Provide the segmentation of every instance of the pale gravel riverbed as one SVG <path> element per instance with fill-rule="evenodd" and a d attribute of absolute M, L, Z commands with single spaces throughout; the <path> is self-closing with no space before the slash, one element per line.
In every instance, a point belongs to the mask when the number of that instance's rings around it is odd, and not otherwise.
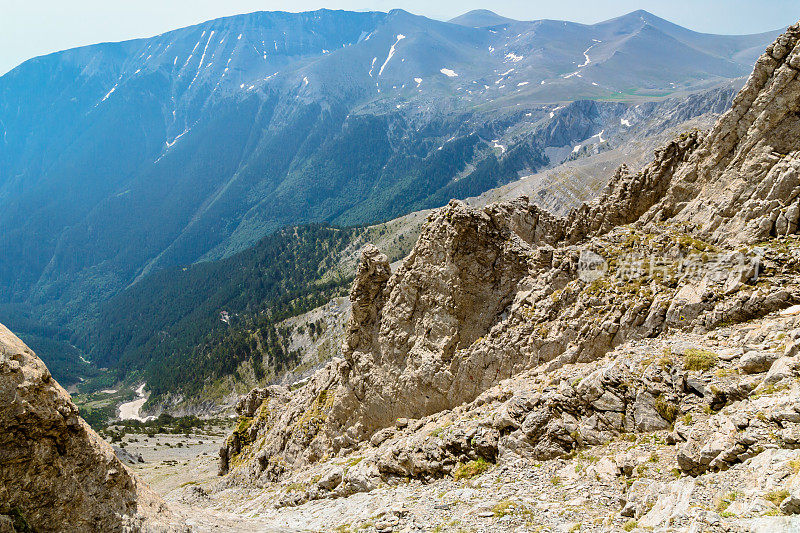
<path fill-rule="evenodd" d="M 119 420 L 136 420 L 144 422 L 152 419 L 155 417 L 142 417 L 140 414 L 141 409 L 148 399 L 144 391 L 147 383 L 143 383 L 136 391 L 138 398 L 132 401 L 124 403 L 119 406 Z"/>

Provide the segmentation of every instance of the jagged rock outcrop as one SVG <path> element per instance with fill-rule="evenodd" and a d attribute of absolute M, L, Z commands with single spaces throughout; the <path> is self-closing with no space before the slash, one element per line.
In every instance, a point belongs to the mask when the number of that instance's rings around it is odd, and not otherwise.
<path fill-rule="evenodd" d="M 656 151 L 654 161 L 637 174 L 631 174 L 625 165 L 619 168 L 600 197 L 571 212 L 567 222 L 569 243 L 577 243 L 588 237 L 608 232 L 615 227 L 635 222 L 662 200 L 670 187 L 674 174 L 698 146 L 699 132 L 690 132 L 672 141 L 663 148 Z"/>
<path fill-rule="evenodd" d="M 352 306 L 351 318 L 348 329 L 348 335 L 346 341 L 348 351 L 358 350 L 361 346 L 368 347 L 372 345 L 378 323 L 378 316 L 384 304 L 384 287 L 391 275 L 391 269 L 387 257 L 383 254 L 372 244 L 367 244 L 362 251 L 361 260 L 356 271 L 356 281 L 353 285 L 350 295 Z"/>
<path fill-rule="evenodd" d="M 262 429 L 252 434 L 252 445 L 240 451 L 230 483 L 277 480 L 286 472 L 337 454 L 346 455 L 370 442 L 387 443 L 402 420 L 421 420 L 474 401 L 506 379 L 528 372 L 551 373 L 572 364 L 595 361 L 626 341 L 656 336 L 668 329 L 705 332 L 720 325 L 759 317 L 800 302 L 796 277 L 798 258 L 779 247 L 754 247 L 762 239 L 796 232 L 800 178 L 800 82 L 796 81 L 800 27 L 792 26 L 762 57 L 732 107 L 710 133 L 688 132 L 658 151 L 654 161 L 635 175 L 623 166 L 600 198 L 559 219 L 533 206 L 524 198 L 476 209 L 456 201 L 431 214 L 413 251 L 391 277 L 384 257 L 372 247 L 366 249 L 351 293 L 354 311 L 343 359 L 335 360 L 283 403 L 265 400 L 264 417 L 255 417 Z M 661 386 L 631 386 L 638 381 L 616 366 L 569 390 L 535 392 L 523 399 L 525 419 L 510 413 L 502 425 L 484 424 L 478 433 L 460 432 L 448 443 L 404 443 L 412 450 L 359 464 L 361 480 L 370 474 L 426 476 L 449 472 L 458 462 L 481 457 L 492 460 L 500 448 L 523 450 L 533 457 L 551 457 L 624 431 L 648 431 L 668 425 L 656 404 L 680 399 L 687 391 L 681 376 L 667 372 L 646 381 Z M 346 494 L 367 482 L 337 480 Z M 738 394 L 733 388 L 716 399 L 723 404 Z"/>
<path fill-rule="evenodd" d="M 430 218 L 412 253 L 391 279 L 384 280 L 379 270 L 370 275 L 361 268 L 354 284 L 354 296 L 362 286 L 380 287 L 368 321 L 363 325 L 354 311 L 350 340 L 345 355 L 348 366 L 347 388 L 334 405 L 331 416 L 345 424 L 349 418 L 357 418 L 361 424 L 347 436 L 357 441 L 392 423 L 399 417 L 416 417 L 434 412 L 471 398 L 484 387 L 480 383 L 484 362 L 463 359 L 458 353 L 486 334 L 512 302 L 532 266 L 529 243 L 545 242 L 553 237 L 554 219 L 522 200 L 512 204 L 500 204 L 478 211 L 457 202 Z M 475 386 L 451 387 L 456 373 L 471 374 Z M 376 327 L 368 344 L 359 339 L 372 327 Z M 366 249 L 363 264 L 370 264 L 371 249 Z M 400 367 L 406 370 L 398 376 Z"/>
<path fill-rule="evenodd" d="M 281 412 L 281 405 L 286 403 L 289 398 L 289 391 L 283 386 L 271 386 L 266 388 L 256 388 L 240 398 L 236 405 L 235 410 L 239 416 L 239 424 L 232 434 L 227 438 L 225 444 L 220 450 L 219 474 L 223 475 L 229 472 L 232 460 L 236 457 L 248 446 L 255 441 L 259 433 L 268 429 L 273 425 L 277 414 Z"/>
<path fill-rule="evenodd" d="M 41 360 L 4 326 L 0 325 L 0 468 L 0 525 L 5 517 L 19 529 L 28 531 L 101 532 L 167 532 L 187 530 L 156 495 L 149 490 L 116 456 L 112 447 L 100 438 L 80 417 L 67 392 L 56 383 Z"/>
<path fill-rule="evenodd" d="M 668 194 L 645 219 L 691 224 L 698 236 L 715 243 L 751 243 L 797 232 L 799 211 L 800 185 L 797 178 L 800 173 L 800 64 L 800 25 L 792 26 L 772 44 L 758 60 L 748 81 L 736 97 L 730 110 L 726 112 L 692 153 L 688 161 L 675 172 Z"/>

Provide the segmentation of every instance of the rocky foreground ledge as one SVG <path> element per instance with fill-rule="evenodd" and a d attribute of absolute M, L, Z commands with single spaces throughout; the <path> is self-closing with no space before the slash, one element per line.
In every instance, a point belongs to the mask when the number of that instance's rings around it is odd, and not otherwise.
<path fill-rule="evenodd" d="M 595 361 L 569 364 L 552 371 L 530 370 L 496 385 L 472 402 L 419 419 L 399 419 L 349 455 L 327 458 L 278 482 L 255 486 L 231 486 L 202 495 L 203 504 L 258 518 L 277 527 L 330 531 L 556 531 L 561 532 L 656 531 L 765 532 L 797 531 L 800 520 L 800 306 L 794 306 L 754 320 L 720 327 L 708 333 L 679 332 L 627 342 Z M 172 496 L 189 504 L 198 500 L 194 492 Z M 248 414 L 254 396 L 239 406 Z M 791 245 L 800 258 L 800 241 Z"/>
<path fill-rule="evenodd" d="M 78 410 L 66 391 L 53 379 L 42 361 L 19 339 L 0 323 L 0 531 L 127 532 L 169 533 L 187 531 L 179 519 L 172 515 L 162 500 L 148 489 L 116 456 L 111 446 L 103 440 L 79 417 Z"/>

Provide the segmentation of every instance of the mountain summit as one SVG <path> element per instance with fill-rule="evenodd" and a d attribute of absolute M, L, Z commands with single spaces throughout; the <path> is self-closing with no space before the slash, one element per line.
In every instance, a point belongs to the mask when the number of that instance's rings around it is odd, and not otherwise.
<path fill-rule="evenodd" d="M 517 22 L 513 19 L 501 16 L 489 10 L 483 9 L 472 10 L 448 21 L 451 23 L 469 27 L 482 28 L 497 26 L 510 23 Z"/>

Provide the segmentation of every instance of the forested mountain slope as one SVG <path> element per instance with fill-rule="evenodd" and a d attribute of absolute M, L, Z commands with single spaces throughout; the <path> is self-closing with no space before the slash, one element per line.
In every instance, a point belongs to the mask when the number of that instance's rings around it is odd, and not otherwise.
<path fill-rule="evenodd" d="M 404 12 L 362 13 L 323 10 L 311 13 L 257 13 L 215 20 L 148 39 L 89 46 L 33 59 L 0 78 L 0 245 L 22 255 L 0 262 L 0 300 L 29 302 L 51 319 L 80 316 L 97 296 L 110 295 L 146 273 L 162 267 L 229 255 L 287 224 L 317 221 L 351 224 L 391 218 L 413 210 L 443 204 L 452 197 L 476 194 L 551 163 L 544 150 L 555 142 L 562 146 L 602 131 L 601 124 L 569 131 L 565 139 L 542 135 L 551 128 L 553 104 L 583 98 L 626 99 L 676 94 L 745 74 L 750 64 L 736 55 L 772 39 L 769 35 L 726 38 L 665 30 L 667 22 L 639 12 L 594 26 L 552 21 L 514 22 L 497 28 L 472 28 L 430 20 Z"/>

